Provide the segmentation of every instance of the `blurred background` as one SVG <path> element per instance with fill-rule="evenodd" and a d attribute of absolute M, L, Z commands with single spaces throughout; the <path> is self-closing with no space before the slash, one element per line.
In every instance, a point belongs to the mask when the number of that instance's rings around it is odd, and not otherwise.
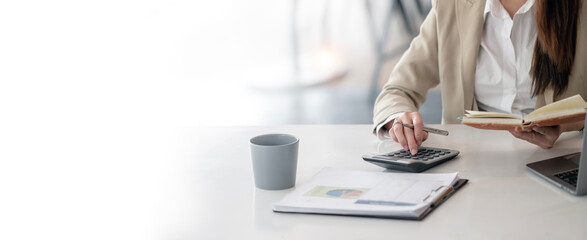
<path fill-rule="evenodd" d="M 150 127 L 155 124 L 184 126 L 310 124 L 371 124 L 374 99 L 397 61 L 414 36 L 431 6 L 430 0 L 350 0 L 340 1 L 318 0 L 312 1 L 290 0 L 248 0 L 188 1 L 180 0 L 28 1 L 0 2 L 0 110 L 6 116 L 2 124 L 8 127 L 12 124 L 56 127 L 126 125 Z M 422 111 L 426 123 L 440 123 L 440 93 L 432 90 Z"/>
<path fill-rule="evenodd" d="M 208 207 L 190 186 L 205 171 L 217 171 L 199 163 L 205 161 L 233 165 L 221 159 L 199 159 L 200 152 L 213 151 L 205 144 L 225 144 L 227 148 L 242 148 L 247 146 L 245 142 L 222 142 L 199 139 L 197 126 L 238 126 L 300 124 L 370 124 L 374 97 L 414 35 L 430 6 L 429 2 L 382 0 L 307 1 L 285 0 L 216 0 L 212 1 L 160 0 L 20 0 L 0 2 L 0 183 L 0 227 L 0 239 L 46 239 L 56 235 L 61 239 L 76 239 L 82 236 L 93 239 L 150 239 L 158 234 L 188 230 L 200 221 L 190 209 L 168 210 L 166 206 L 187 201 L 196 210 Z M 233 166 L 218 175 L 231 174 Z M 245 156 L 235 156 L 234 161 Z M 374 145 L 379 141 L 373 136 Z"/>

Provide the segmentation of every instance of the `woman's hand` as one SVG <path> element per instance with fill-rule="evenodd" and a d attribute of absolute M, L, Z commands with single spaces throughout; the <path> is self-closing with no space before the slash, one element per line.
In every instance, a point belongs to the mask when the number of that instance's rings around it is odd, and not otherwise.
<path fill-rule="evenodd" d="M 553 147 L 555 142 L 559 137 L 563 131 L 562 130 L 561 126 L 557 125 L 558 126 L 544 127 L 532 127 L 532 131 L 520 131 L 510 130 L 510 133 L 517 138 L 524 140 L 537 145 L 542 148 L 547 149 Z"/>
<path fill-rule="evenodd" d="M 580 121 L 548 127 L 532 127 L 532 131 L 510 131 L 511 134 L 517 138 L 522 139 L 546 149 L 553 147 L 555 142 L 560 136 L 563 132 L 572 131 L 577 131 L 583 128 L 585 122 L 582 120 Z"/>
<path fill-rule="evenodd" d="M 423 123 L 422 118 L 419 112 L 406 112 L 402 114 L 402 115 L 386 125 L 386 129 L 387 128 L 391 137 L 394 141 L 399 143 L 406 151 L 410 151 L 412 155 L 416 155 L 418 150 L 418 146 L 422 145 L 422 142 L 426 140 L 428 136 L 427 132 L 423 131 Z M 414 129 L 402 126 L 402 123 L 412 124 L 414 127 Z"/>

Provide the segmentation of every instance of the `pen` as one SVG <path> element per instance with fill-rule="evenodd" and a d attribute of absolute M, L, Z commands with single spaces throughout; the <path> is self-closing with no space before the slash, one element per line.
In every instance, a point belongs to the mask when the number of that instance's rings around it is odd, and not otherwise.
<path fill-rule="evenodd" d="M 429 133 L 432 133 L 447 136 L 449 135 L 449 132 L 445 130 L 437 129 L 424 126 L 423 129 L 425 131 Z M 409 128 L 414 129 L 414 126 L 411 124 L 402 123 L 402 126 Z"/>

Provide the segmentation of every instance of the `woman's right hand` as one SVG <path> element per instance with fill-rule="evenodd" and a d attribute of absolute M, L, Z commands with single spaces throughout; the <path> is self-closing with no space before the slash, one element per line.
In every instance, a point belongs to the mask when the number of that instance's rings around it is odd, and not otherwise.
<path fill-rule="evenodd" d="M 421 146 L 422 142 L 426 140 L 428 136 L 427 132 L 423 131 L 423 123 L 422 118 L 419 112 L 404 112 L 401 116 L 390 122 L 385 126 L 388 130 L 391 137 L 394 141 L 399 143 L 406 151 L 410 151 L 412 155 L 417 155 L 418 147 Z M 402 126 L 402 123 L 407 124 L 412 124 L 414 127 L 414 129 Z"/>

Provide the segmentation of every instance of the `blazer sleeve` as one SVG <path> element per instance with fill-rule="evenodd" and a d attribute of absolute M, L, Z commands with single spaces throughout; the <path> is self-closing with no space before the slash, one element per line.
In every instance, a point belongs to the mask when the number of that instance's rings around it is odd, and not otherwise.
<path fill-rule="evenodd" d="M 373 129 L 373 133 L 375 133 L 377 126 L 383 122 L 390 116 L 395 113 L 402 112 L 412 112 L 417 111 L 424 102 L 429 89 L 435 87 L 439 82 L 438 46 L 436 1 L 433 1 L 433 7 L 422 24 L 419 35 L 413 39 L 408 49 L 401 58 L 394 68 L 389 78 L 375 102 L 373 119 L 374 123 Z"/>

